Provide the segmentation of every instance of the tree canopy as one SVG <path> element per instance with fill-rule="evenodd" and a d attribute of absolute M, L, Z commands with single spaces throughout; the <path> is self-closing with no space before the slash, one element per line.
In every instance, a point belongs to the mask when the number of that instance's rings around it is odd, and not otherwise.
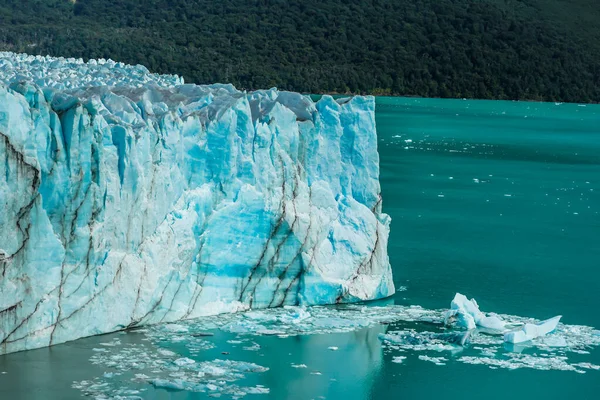
<path fill-rule="evenodd" d="M 87 58 L 107 58 L 132 64 L 141 63 L 154 72 L 180 74 L 189 82 L 202 83 L 229 82 L 244 90 L 277 86 L 281 89 L 315 93 L 362 93 L 435 97 L 455 97 L 585 102 L 600 102 L 600 3 L 593 0 L 161 0 L 4 0 L 0 6 L 0 49 L 35 54 Z"/>

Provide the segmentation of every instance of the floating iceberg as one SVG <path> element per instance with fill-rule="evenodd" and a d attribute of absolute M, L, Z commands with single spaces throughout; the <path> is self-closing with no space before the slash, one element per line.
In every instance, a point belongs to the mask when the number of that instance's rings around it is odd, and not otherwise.
<path fill-rule="evenodd" d="M 457 293 L 451 303 L 451 308 L 444 315 L 444 323 L 447 325 L 452 325 L 470 330 L 477 327 L 486 329 L 495 333 L 504 333 L 504 342 L 516 344 L 532 340 L 536 338 L 544 336 L 555 330 L 562 316 L 557 316 L 542 322 L 536 323 L 527 323 L 523 324 L 517 329 L 509 330 L 515 324 L 509 324 L 497 315 L 487 315 L 480 311 L 479 307 L 475 299 L 468 300 L 464 295 Z"/>
<path fill-rule="evenodd" d="M 455 325 L 467 329 L 474 329 L 478 327 L 484 328 L 496 331 L 504 331 L 506 328 L 506 323 L 502 319 L 495 315 L 488 316 L 484 313 L 480 311 L 479 307 L 475 299 L 468 300 L 467 297 L 457 292 L 451 303 L 451 308 L 445 315 L 445 325 Z"/>
<path fill-rule="evenodd" d="M 510 343 L 520 343 L 532 340 L 536 338 L 544 336 L 556 330 L 558 324 L 562 316 L 557 316 L 550 319 L 535 324 L 527 323 L 520 329 L 504 333 L 504 341 Z M 563 347 L 563 342 L 559 342 L 560 345 L 555 347 Z"/>
<path fill-rule="evenodd" d="M 87 61 L 0 53 L 0 245 L 0 354 L 46 346 L 88 336 L 143 325 L 187 319 L 215 313 L 287 305 L 341 303 L 387 297 L 394 291 L 387 251 L 390 218 L 382 212 L 373 97 L 358 97 L 337 101 L 327 95 L 315 104 L 308 96 L 274 90 L 244 93 L 229 85 L 200 86 L 185 84 L 180 77 L 149 74 L 146 69 L 103 60 Z"/>

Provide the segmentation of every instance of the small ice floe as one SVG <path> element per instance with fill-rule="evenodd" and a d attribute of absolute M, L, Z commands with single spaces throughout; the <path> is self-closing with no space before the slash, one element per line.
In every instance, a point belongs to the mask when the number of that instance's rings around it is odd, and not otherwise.
<path fill-rule="evenodd" d="M 394 356 L 392 360 L 393 363 L 397 363 L 399 364 L 403 363 L 403 361 L 408 357 L 402 356 Z"/>
<path fill-rule="evenodd" d="M 549 336 L 544 338 L 541 342 L 542 345 L 549 347 L 555 348 L 568 347 L 568 344 L 566 340 L 563 336 L 557 336 L 551 335 Z"/>
<path fill-rule="evenodd" d="M 462 328 L 469 329 L 473 329 L 478 326 L 480 327 L 497 331 L 502 331 L 506 330 L 506 323 L 499 317 L 495 315 L 488 316 L 484 313 L 480 311 L 479 307 L 475 299 L 468 300 L 467 297 L 459 293 L 457 293 L 452 301 L 450 310 L 445 313 L 444 318 L 445 325 L 455 325 Z"/>
<path fill-rule="evenodd" d="M 506 358 L 484 357 L 463 356 L 457 361 L 468 364 L 481 365 L 486 365 L 492 368 L 502 368 L 512 370 L 523 368 L 542 370 L 556 370 L 580 372 L 574 365 L 568 363 L 566 357 L 560 356 L 551 356 L 541 357 L 527 354 L 507 353 Z"/>
<path fill-rule="evenodd" d="M 244 388 L 244 391 L 248 394 L 268 394 L 270 393 L 270 389 L 265 387 L 261 385 L 257 385 L 254 387 L 250 387 Z"/>
<path fill-rule="evenodd" d="M 284 308 L 287 312 L 281 316 L 280 316 L 278 320 L 283 323 L 292 324 L 297 324 L 301 323 L 307 319 L 311 317 L 311 315 L 304 306 L 284 306 Z"/>
<path fill-rule="evenodd" d="M 449 360 L 443 357 L 433 357 L 422 355 L 421 355 L 418 357 L 420 360 L 432 362 L 440 366 L 446 365 L 445 362 Z"/>
<path fill-rule="evenodd" d="M 185 366 L 192 365 L 196 363 L 196 361 L 185 357 L 181 358 L 179 358 L 173 361 L 174 364 L 178 366 Z"/>
<path fill-rule="evenodd" d="M 191 336 L 196 337 L 207 337 L 214 336 L 214 333 L 210 332 L 194 332 L 196 333 L 192 333 Z"/>
<path fill-rule="evenodd" d="M 579 362 L 581 363 L 572 364 L 573 366 L 582 368 L 587 369 L 596 370 L 600 370 L 600 366 L 596 365 L 586 362 Z"/>
<path fill-rule="evenodd" d="M 256 332 L 261 335 L 272 336 L 278 336 L 285 335 L 285 332 L 277 330 L 265 329 L 261 329 Z"/>
<path fill-rule="evenodd" d="M 555 330 L 562 316 L 557 316 L 536 324 L 527 323 L 520 329 L 508 332 L 504 334 L 504 341 L 508 343 L 520 343 L 525 342 L 547 335 Z"/>
<path fill-rule="evenodd" d="M 338 349 L 338 347 L 336 346 L 331 346 L 327 348 L 330 350 L 335 351 L 339 350 Z"/>
<path fill-rule="evenodd" d="M 110 342 L 100 343 L 100 345 L 108 347 L 113 347 L 121 345 L 121 343 L 119 339 L 112 339 L 114 340 Z"/>
<path fill-rule="evenodd" d="M 296 364 L 292 363 L 291 366 L 294 368 L 307 368 L 307 365 L 303 364 Z"/>
<path fill-rule="evenodd" d="M 258 343 L 254 342 L 253 342 L 252 346 L 247 346 L 243 347 L 243 350 L 250 351 L 257 351 L 261 349 L 261 347 Z"/>
<path fill-rule="evenodd" d="M 414 141 L 411 139 L 407 139 L 406 138 L 405 143 L 411 143 Z"/>
<path fill-rule="evenodd" d="M 413 350 L 456 351 L 457 346 L 464 347 L 470 343 L 471 335 L 471 331 L 464 331 L 444 333 L 424 332 L 417 332 L 413 330 L 405 330 L 403 331 L 394 331 L 387 334 L 380 334 L 379 339 L 385 342 L 397 345 L 401 348 Z"/>
<path fill-rule="evenodd" d="M 164 330 L 175 333 L 183 333 L 188 332 L 187 326 L 186 328 L 185 326 L 178 324 L 168 324 L 163 327 Z"/>
<path fill-rule="evenodd" d="M 497 350 L 493 348 L 486 348 L 481 350 L 481 355 L 487 357 L 495 357 L 497 352 Z"/>

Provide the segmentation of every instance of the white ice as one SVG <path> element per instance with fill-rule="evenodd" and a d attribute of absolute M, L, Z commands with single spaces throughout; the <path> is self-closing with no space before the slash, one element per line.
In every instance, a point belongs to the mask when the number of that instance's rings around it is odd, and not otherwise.
<path fill-rule="evenodd" d="M 470 330 L 478 327 L 486 329 L 494 333 L 504 333 L 504 342 L 515 344 L 526 342 L 547 335 L 555 330 L 562 316 L 557 316 L 548 320 L 537 323 L 516 324 L 520 326 L 516 329 L 511 329 L 515 324 L 508 323 L 496 315 L 487 315 L 481 311 L 475 299 L 470 300 L 465 296 L 457 292 L 451 303 L 451 308 L 444 314 L 444 321 L 446 325 L 454 326 Z M 563 347 L 562 342 L 554 342 L 554 347 Z"/>
<path fill-rule="evenodd" d="M 550 319 L 537 323 L 538 324 L 527 323 L 520 329 L 504 333 L 504 341 L 510 343 L 520 343 L 530 341 L 536 338 L 544 336 L 556 330 L 558 324 L 562 316 L 557 316 Z M 556 346 L 560 348 L 564 346 Z"/>
<path fill-rule="evenodd" d="M 450 309 L 445 315 L 445 324 L 450 325 L 455 325 L 467 329 L 474 329 L 478 327 L 499 331 L 504 331 L 506 328 L 506 322 L 494 314 L 489 316 L 480 311 L 479 307 L 475 299 L 468 300 L 468 298 L 460 293 L 457 293 L 452 301 Z"/>
<path fill-rule="evenodd" d="M 395 292 L 387 251 L 390 219 L 382 210 L 373 96 L 338 100 L 326 95 L 316 103 L 306 96 L 273 89 L 248 93 L 227 85 L 186 85 L 180 77 L 151 74 L 145 68 L 103 60 L 90 61 L 0 53 L 0 258 L 0 354 L 39 347 L 136 326 L 177 321 L 211 314 L 277 306 L 343 303 L 387 297 Z M 300 322 L 303 315 L 289 316 Z"/>

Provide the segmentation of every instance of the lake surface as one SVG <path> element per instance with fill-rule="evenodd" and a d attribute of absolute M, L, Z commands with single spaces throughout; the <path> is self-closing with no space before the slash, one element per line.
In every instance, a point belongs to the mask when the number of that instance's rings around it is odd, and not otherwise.
<path fill-rule="evenodd" d="M 474 344 L 463 351 L 438 351 L 383 344 L 379 335 L 400 330 L 440 332 L 436 321 L 457 292 L 476 298 L 483 311 L 544 319 L 561 314 L 565 324 L 600 328 L 600 105 L 391 98 L 377 98 L 377 116 L 384 211 L 393 217 L 389 251 L 398 293 L 394 297 L 360 308 L 324 309 L 313 313 L 322 313 L 323 325 L 313 327 L 321 334 L 295 335 L 294 321 L 287 324 L 286 330 L 269 335 L 257 335 L 253 325 L 240 325 L 239 331 L 218 329 L 228 317 L 218 317 L 196 325 L 175 324 L 165 327 L 99 336 L 57 346 L 0 357 L 0 399 L 75 399 L 87 394 L 92 398 L 198 399 L 218 394 L 225 398 L 268 399 L 461 399 L 467 397 L 491 399 L 597 399 L 600 392 L 600 353 L 598 332 L 572 327 L 564 328 L 564 335 L 578 338 L 571 351 L 540 346 L 522 349 L 505 348 L 495 343 Z M 191 374 L 222 374 L 203 394 L 179 389 Z M 265 326 L 296 318 L 301 326 L 303 316 L 284 310 L 252 317 Z M 149 383 L 147 378 L 172 357 L 180 366 Z M 375 323 L 343 328 L 344 318 L 354 312 L 362 322 L 372 319 Z M 426 317 L 406 318 L 408 305 L 422 305 Z M 547 370 L 522 367 L 530 361 L 550 360 Z M 386 317 L 386 308 L 402 317 Z M 252 364 L 232 364 L 229 359 Z"/>

